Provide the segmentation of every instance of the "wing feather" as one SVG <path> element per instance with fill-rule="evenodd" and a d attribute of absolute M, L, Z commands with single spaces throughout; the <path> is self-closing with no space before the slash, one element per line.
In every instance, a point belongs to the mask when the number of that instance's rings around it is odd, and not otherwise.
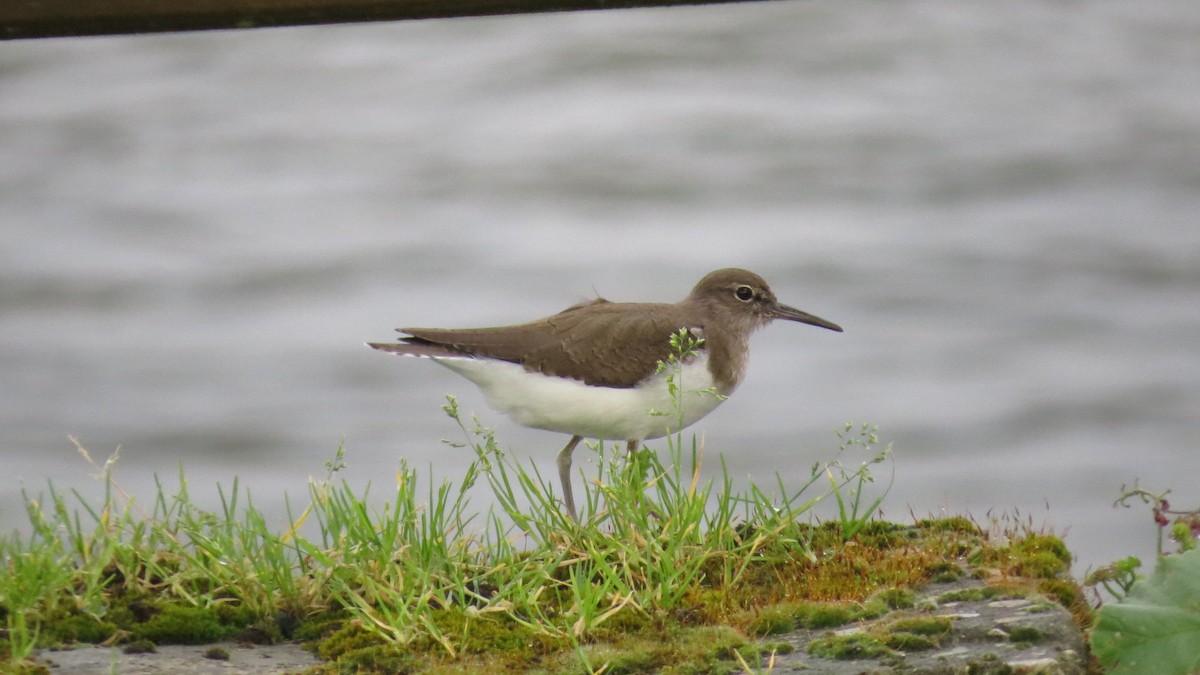
<path fill-rule="evenodd" d="M 612 303 L 601 299 L 574 306 L 543 320 L 513 326 L 471 329 L 399 328 L 407 336 L 395 345 L 370 345 L 387 351 L 418 356 L 475 356 L 519 363 L 528 371 L 580 380 L 590 385 L 622 388 L 633 387 L 655 371 L 656 364 L 670 355 L 670 336 L 681 328 L 701 328 L 688 325 L 675 305 L 657 304 Z"/>

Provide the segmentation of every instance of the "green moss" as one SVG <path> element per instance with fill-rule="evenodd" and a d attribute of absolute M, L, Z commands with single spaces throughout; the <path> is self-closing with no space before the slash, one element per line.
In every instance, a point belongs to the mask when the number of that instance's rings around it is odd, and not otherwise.
<path fill-rule="evenodd" d="M 558 638 L 534 631 L 503 614 L 469 615 L 457 608 L 433 611 L 431 620 L 441 634 L 447 638 L 457 651 L 465 653 L 496 652 L 501 658 L 528 661 L 548 652 L 566 648 L 569 644 L 565 638 Z M 436 651 L 440 648 L 439 643 L 431 638 L 424 638 L 414 642 L 410 647 L 415 650 L 426 649 Z M 619 612 L 609 620 L 617 619 L 623 613 Z"/>
<path fill-rule="evenodd" d="M 887 608 L 892 610 L 912 608 L 916 604 L 917 595 L 913 590 L 906 588 L 891 588 L 882 591 L 873 597 L 883 602 Z"/>
<path fill-rule="evenodd" d="M 966 672 L 970 675 L 1013 675 L 1014 669 L 1002 660 L 997 654 L 991 653 L 986 653 L 968 663 Z"/>
<path fill-rule="evenodd" d="M 747 643 L 747 639 L 741 633 L 729 626 L 705 626 L 678 630 L 675 636 L 676 647 L 677 651 L 685 653 L 694 653 L 708 659 L 732 659 L 734 652 Z"/>
<path fill-rule="evenodd" d="M 329 637 L 343 627 L 349 617 L 345 611 L 337 611 L 319 615 L 302 622 L 293 630 L 293 638 L 302 642 L 313 643 Z"/>
<path fill-rule="evenodd" d="M 735 653 L 743 653 L 747 659 L 756 658 L 762 648 L 748 642 L 742 634 L 728 626 L 707 626 L 691 628 L 678 628 L 659 639 L 649 639 L 639 636 L 628 636 L 618 642 L 588 645 L 582 648 L 586 662 L 593 669 L 603 669 L 605 673 L 640 673 L 657 671 L 663 673 L 732 673 L 738 670 L 734 666 Z M 568 653 L 562 653 L 556 660 L 556 666 L 549 669 L 550 672 L 573 672 L 579 669 L 579 663 Z M 497 670 L 494 665 L 487 672 Z"/>
<path fill-rule="evenodd" d="M 42 625 L 39 643 L 47 645 L 55 645 L 63 643 L 83 643 L 96 644 L 108 639 L 119 629 L 112 623 L 100 620 L 88 615 L 77 614 L 50 621 Z"/>
<path fill-rule="evenodd" d="M 596 640 L 615 639 L 626 635 L 643 634 L 650 632 L 661 633 L 661 627 L 657 621 L 653 619 L 644 612 L 630 605 L 626 605 L 614 614 L 610 616 L 593 631 L 592 636 Z M 560 647 L 566 647 L 565 643 L 557 642 Z"/>
<path fill-rule="evenodd" d="M 872 658 L 894 655 L 895 652 L 875 637 L 865 633 L 856 633 L 847 635 L 830 635 L 814 640 L 809 644 L 808 651 L 811 655 L 818 657 L 839 660 L 850 660 Z"/>
<path fill-rule="evenodd" d="M 944 593 L 937 597 L 937 603 L 966 602 L 975 602 L 999 598 L 1004 596 L 1006 593 L 997 587 L 985 586 L 957 590 Z"/>
<path fill-rule="evenodd" d="M 921 651 L 933 649 L 939 647 L 939 642 L 927 636 L 908 633 L 888 633 L 883 636 L 881 640 L 884 645 L 890 649 L 902 651 Z"/>
<path fill-rule="evenodd" d="M 255 621 L 243 628 L 237 635 L 238 641 L 254 644 L 265 645 L 278 644 L 286 639 L 284 632 L 280 627 L 278 622 L 274 619 L 263 618 Z"/>
<path fill-rule="evenodd" d="M 330 673 L 356 673 L 356 675 L 406 675 L 412 673 L 417 673 L 430 666 L 430 660 L 413 654 L 391 645 L 377 645 L 346 651 L 340 654 Z"/>
<path fill-rule="evenodd" d="M 135 637 L 152 641 L 157 644 L 179 644 L 192 645 L 205 644 L 217 641 L 231 634 L 233 629 L 222 625 L 216 612 L 207 608 L 176 605 L 167 605 L 162 611 L 134 629 Z"/>
<path fill-rule="evenodd" d="M 145 639 L 134 639 L 125 644 L 122 651 L 126 654 L 133 654 L 154 653 L 157 651 L 156 646 L 152 641 Z"/>
<path fill-rule="evenodd" d="M 971 561 L 973 565 L 998 567 L 1006 573 L 1029 579 L 1051 579 L 1065 574 L 1069 569 L 1072 557 L 1064 542 L 1058 537 L 1051 535 L 1034 533 L 1012 541 L 1008 546 L 1000 548 L 981 548 L 973 554 Z"/>
<path fill-rule="evenodd" d="M 345 622 L 317 643 L 316 652 L 321 659 L 328 661 L 338 661 L 349 653 L 387 645 L 385 641 L 378 635 L 367 630 L 355 623 Z"/>
<path fill-rule="evenodd" d="M 926 519 L 918 521 L 915 526 L 920 529 L 931 532 L 944 532 L 965 534 L 972 535 L 978 535 L 982 534 L 981 530 L 975 523 L 964 517 L 947 517 L 949 518 L 931 519 Z"/>
<path fill-rule="evenodd" d="M 1069 566 L 1072 561 L 1072 557 L 1068 548 L 1061 538 L 1052 535 L 1040 534 L 1032 534 L 1016 542 L 1013 546 L 1018 551 L 1029 554 L 1048 554 L 1056 558 L 1064 565 Z"/>
<path fill-rule="evenodd" d="M 1093 612 L 1091 606 L 1079 585 L 1072 580 L 1066 579 L 1043 579 L 1038 582 L 1037 588 L 1039 592 L 1057 602 L 1069 611 L 1080 626 L 1086 629 L 1091 625 L 1093 618 Z"/>
<path fill-rule="evenodd" d="M 1035 551 L 1024 554 L 1015 564 L 1015 572 L 1020 576 L 1028 578 L 1052 579 L 1068 571 L 1069 563 L 1063 561 L 1054 553 L 1050 551 Z"/>
<path fill-rule="evenodd" d="M 788 632 L 796 628 L 795 607 L 777 605 L 760 610 L 747 627 L 747 632 L 752 636 L 761 637 Z"/>
<path fill-rule="evenodd" d="M 622 649 L 607 645 L 601 648 L 591 650 L 588 656 L 588 661 L 605 673 L 611 673 L 615 675 L 633 675 L 639 673 L 649 672 L 661 666 L 658 656 L 652 648 L 646 647 L 631 649 Z"/>
<path fill-rule="evenodd" d="M 963 569 L 955 563 L 943 561 L 936 563 L 930 567 L 928 571 L 932 582 L 937 583 L 949 583 L 957 580 L 963 577 L 965 573 Z"/>
<path fill-rule="evenodd" d="M 228 651 L 220 647 L 212 647 L 205 651 L 203 655 L 205 659 L 227 661 L 230 659 L 230 655 Z"/>
<path fill-rule="evenodd" d="M 844 625 L 857 619 L 857 613 L 855 608 L 849 604 L 833 603 L 806 603 L 798 607 L 796 619 L 798 623 L 806 628 L 814 629 L 831 628 Z"/>
<path fill-rule="evenodd" d="M 952 620 L 946 617 L 916 616 L 894 620 L 881 630 L 879 637 L 880 641 L 889 648 L 904 651 L 916 651 L 932 649 L 940 646 L 943 639 L 950 635 L 952 628 Z"/>
<path fill-rule="evenodd" d="M 1016 643 L 1037 643 L 1042 642 L 1045 638 L 1044 633 L 1038 629 L 1030 626 L 1012 626 L 1009 631 L 1009 641 Z"/>
<path fill-rule="evenodd" d="M 761 644 L 761 653 L 768 656 L 772 654 L 777 654 L 781 655 L 793 653 L 795 651 L 795 647 L 792 643 L 779 641 L 770 641 Z"/>
<path fill-rule="evenodd" d="M 909 617 L 896 620 L 887 626 L 887 630 L 894 632 L 901 632 L 927 636 L 948 636 L 952 630 L 952 620 L 947 617 L 929 616 L 923 617 Z"/>

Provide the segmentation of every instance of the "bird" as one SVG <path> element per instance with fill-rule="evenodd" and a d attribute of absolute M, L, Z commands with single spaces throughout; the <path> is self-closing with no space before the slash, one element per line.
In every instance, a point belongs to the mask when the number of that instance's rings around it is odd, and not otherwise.
<path fill-rule="evenodd" d="M 571 439 L 556 457 L 565 508 L 572 520 L 578 521 L 570 479 L 573 451 L 582 439 L 623 440 L 632 454 L 642 441 L 670 435 L 708 415 L 738 388 L 746 373 L 750 335 L 776 318 L 843 332 L 839 325 L 779 302 L 763 277 L 744 269 L 723 268 L 704 275 L 684 299 L 675 303 L 617 303 L 598 297 L 544 318 L 515 325 L 481 328 L 397 328 L 402 337 L 393 343 L 366 343 L 369 347 L 392 354 L 429 359 L 468 379 L 481 390 L 488 405 L 523 426 L 568 434 Z M 673 353 L 672 336 L 684 330 L 698 346 L 672 373 L 660 365 L 669 362 Z M 678 410 L 672 397 L 667 377 L 675 377 Z"/>

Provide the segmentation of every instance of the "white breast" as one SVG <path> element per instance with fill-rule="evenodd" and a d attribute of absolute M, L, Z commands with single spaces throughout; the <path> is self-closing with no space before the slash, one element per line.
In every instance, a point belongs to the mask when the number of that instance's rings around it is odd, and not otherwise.
<path fill-rule="evenodd" d="M 490 359 L 433 357 L 435 361 L 467 378 L 480 388 L 490 406 L 523 426 L 594 438 L 617 440 L 639 440 L 662 437 L 690 425 L 714 410 L 724 400 L 712 391 L 714 381 L 707 367 L 706 355 L 702 354 L 685 364 L 675 378 L 679 392 L 678 403 L 672 400 L 667 386 L 667 373 L 656 375 L 636 387 L 624 388 L 589 386 L 578 380 L 531 373 L 518 364 Z"/>

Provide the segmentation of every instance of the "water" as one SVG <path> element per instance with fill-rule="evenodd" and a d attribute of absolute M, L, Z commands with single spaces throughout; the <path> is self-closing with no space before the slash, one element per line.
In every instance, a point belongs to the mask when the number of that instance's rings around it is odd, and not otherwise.
<path fill-rule="evenodd" d="M 439 409 L 443 393 L 454 392 L 520 457 L 532 457 L 548 476 L 565 437 L 518 428 L 488 410 L 470 385 L 432 364 L 392 359 L 360 346 L 400 325 L 484 325 L 536 318 L 598 293 L 615 300 L 675 301 L 711 268 L 742 265 L 766 276 L 782 300 L 844 325 L 844 335 L 783 323 L 757 334 L 748 377 L 736 396 L 694 428 L 740 481 L 806 476 L 812 462 L 832 457 L 844 421 L 873 422 L 896 447 L 895 481 L 883 508 L 889 517 L 1014 511 L 1067 534 L 1081 568 L 1153 549 L 1149 512 L 1109 508 L 1123 482 L 1174 490 L 1177 506 L 1200 506 L 1200 6 L 1190 0 L 1095 2 L 936 3 L 791 2 L 217 33 L 0 43 L 0 440 L 8 478 L 0 483 L 0 528 L 22 527 L 21 488 L 100 489 L 67 435 L 102 459 L 120 445 L 117 480 L 145 501 L 158 474 L 170 485 L 182 465 L 195 498 L 210 505 L 235 476 L 283 526 L 283 493 L 295 499 L 344 441 L 350 483 L 386 492 L 401 457 L 436 480 L 458 478 L 470 457 L 439 442 L 459 435 Z"/>

